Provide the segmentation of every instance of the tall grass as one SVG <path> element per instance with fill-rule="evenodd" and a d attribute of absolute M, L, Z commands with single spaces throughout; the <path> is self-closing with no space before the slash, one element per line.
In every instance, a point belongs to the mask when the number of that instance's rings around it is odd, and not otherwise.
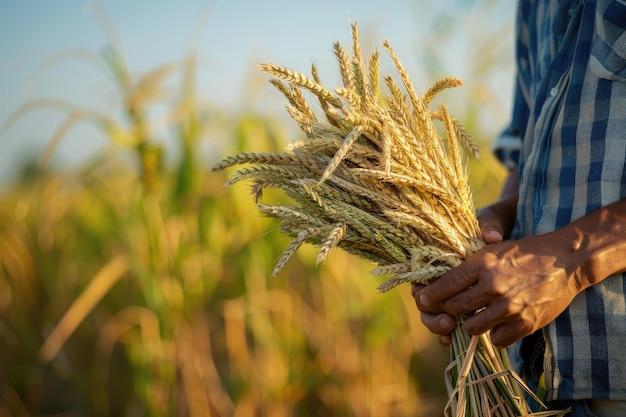
<path fill-rule="evenodd" d="M 68 171 L 32 169 L 1 196 L 0 214 L 0 414 L 18 416 L 39 415 L 266 416 L 381 416 L 436 415 L 445 401 L 445 388 L 439 378 L 448 356 L 421 327 L 408 292 L 378 296 L 369 278 L 370 265 L 334 251 L 324 267 L 315 268 L 315 251 L 305 248 L 275 281 L 266 279 L 273 262 L 287 244 L 276 230 L 277 224 L 257 216 L 246 190 L 222 187 L 230 173 L 208 175 L 198 155 L 204 131 L 219 128 L 236 144 L 228 153 L 250 148 L 275 151 L 288 139 L 276 122 L 251 114 L 240 114 L 225 123 L 200 104 L 191 88 L 181 88 L 176 96 L 168 98 L 172 116 L 168 132 L 182 150 L 180 159 L 170 168 L 164 164 L 167 148 L 154 139 L 153 127 L 146 116 L 157 101 L 149 93 L 178 72 L 163 73 L 161 68 L 135 79 L 117 52 L 110 49 L 104 59 L 117 80 L 126 118 L 121 122 L 85 109 L 68 112 L 63 134 L 73 122 L 95 123 L 118 149 Z M 191 83 L 193 59 L 176 68 L 185 84 Z M 35 117 L 28 112 L 37 105 L 18 110 L 15 117 Z M 280 201 L 280 196 L 268 193 L 265 198 Z"/>
<path fill-rule="evenodd" d="M 0 195 L 0 416 L 58 415 L 103 416 L 407 416 L 440 414 L 447 398 L 441 374 L 448 362 L 448 354 L 421 325 L 408 290 L 379 295 L 369 272 L 373 265 L 334 250 L 324 265 L 315 268 L 315 249 L 304 246 L 277 279 L 267 280 L 273 263 L 289 242 L 278 231 L 278 223 L 259 216 L 247 189 L 223 186 L 232 172 L 208 174 L 218 154 L 205 164 L 200 153 L 208 128 L 231 140 L 223 149 L 225 155 L 251 149 L 275 153 L 290 138 L 275 120 L 253 114 L 219 115 L 194 95 L 195 57 L 135 77 L 117 49 L 110 47 L 101 58 L 118 88 L 123 109 L 118 117 L 52 101 L 35 101 L 17 110 L 9 122 L 37 116 L 31 111 L 51 104 L 68 115 L 52 137 L 40 166 L 24 171 L 22 177 Z M 94 123 L 109 140 L 112 149 L 79 166 L 64 170 L 45 169 L 45 161 L 69 129 L 77 123 Z M 478 206 L 493 197 L 502 174 L 495 162 L 484 154 L 480 166 L 471 168 Z M 166 103 L 170 114 L 162 130 L 150 118 L 151 110 Z M 155 138 L 168 136 L 180 157 L 171 166 L 165 162 L 173 151 Z M 263 200 L 280 204 L 282 196 L 267 191 Z M 180 84 L 172 96 L 161 94 L 178 79 Z"/>

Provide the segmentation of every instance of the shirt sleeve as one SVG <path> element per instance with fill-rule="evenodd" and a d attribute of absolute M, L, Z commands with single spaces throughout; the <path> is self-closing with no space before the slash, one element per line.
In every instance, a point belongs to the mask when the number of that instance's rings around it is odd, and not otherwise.
<path fill-rule="evenodd" d="M 521 153 L 523 139 L 529 119 L 528 89 L 528 85 L 530 78 L 530 62 L 528 58 L 528 30 L 527 25 L 529 17 L 529 4 L 525 1 L 519 1 L 516 19 L 516 38 L 515 42 L 516 54 L 516 68 L 517 76 L 515 80 L 515 85 L 512 110 L 511 122 L 495 140 L 492 149 L 494 155 L 503 165 L 509 169 L 516 169 L 519 165 L 519 160 Z"/>
<path fill-rule="evenodd" d="M 626 81 L 626 0 L 598 0 L 596 11 L 596 29 L 592 43 L 590 66 L 592 70 L 598 77 L 614 81 Z"/>
<path fill-rule="evenodd" d="M 519 166 L 519 160 L 521 153 L 523 141 L 529 118 L 529 108 L 522 90 L 520 77 L 518 77 L 514 94 L 514 98 L 511 121 L 510 123 L 495 140 L 492 149 L 494 155 L 503 165 L 509 169 L 517 169 Z"/>
<path fill-rule="evenodd" d="M 521 149 L 521 139 L 515 130 L 509 127 L 502 132 L 497 138 L 494 143 L 493 152 L 495 156 L 504 166 L 510 170 L 516 169 L 518 166 L 519 157 Z"/>

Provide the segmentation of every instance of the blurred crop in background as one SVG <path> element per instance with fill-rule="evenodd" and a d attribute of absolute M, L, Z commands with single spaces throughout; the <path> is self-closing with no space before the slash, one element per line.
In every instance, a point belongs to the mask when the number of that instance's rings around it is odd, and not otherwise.
<path fill-rule="evenodd" d="M 44 107 L 59 110 L 65 115 L 38 162 L 24 167 L 16 180 L 5 187 L 0 197 L 0 416 L 88 416 L 403 416 L 440 415 L 446 400 L 442 374 L 449 355 L 421 325 L 407 285 L 382 296 L 375 292 L 379 281 L 368 273 L 373 266 L 336 250 L 323 266 L 315 268 L 315 250 L 305 247 L 276 279 L 267 280 L 273 263 L 289 240 L 277 231 L 276 222 L 260 217 L 246 185 L 224 188 L 228 174 L 210 174 L 205 152 L 207 137 L 227 138 L 212 159 L 240 151 L 275 151 L 297 135 L 280 114 L 274 117 L 253 112 L 254 102 L 233 113 L 205 103 L 196 95 L 196 56 L 136 75 L 113 43 L 99 55 L 104 70 L 115 82 L 124 110 L 119 116 L 68 105 L 62 97 L 31 102 L 16 110 L 7 125 L 26 117 L 36 121 L 33 111 Z M 495 93 L 485 83 L 503 61 L 501 39 L 482 39 L 465 93 L 445 93 L 453 114 L 479 139 L 492 138 L 499 127 L 489 116 Z M 59 142 L 75 124 L 88 124 L 111 145 L 77 166 L 51 169 L 45 164 Z M 483 139 L 483 158 L 470 166 L 478 206 L 495 198 L 504 172 L 488 154 L 489 143 Z M 424 69 L 430 80 L 413 79 L 416 86 L 429 84 L 443 69 L 435 50 L 424 46 Z M 441 24 L 454 26 L 455 15 L 447 15 Z M 263 198 L 275 202 L 283 197 L 269 193 Z"/>

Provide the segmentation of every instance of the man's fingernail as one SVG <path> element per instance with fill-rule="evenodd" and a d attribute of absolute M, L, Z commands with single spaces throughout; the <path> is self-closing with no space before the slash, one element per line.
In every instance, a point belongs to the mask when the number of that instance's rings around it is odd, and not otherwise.
<path fill-rule="evenodd" d="M 421 293 L 419 299 L 420 299 L 420 303 L 425 306 L 430 306 L 430 302 L 427 296 L 423 293 Z"/>
<path fill-rule="evenodd" d="M 442 317 L 439 321 L 439 323 L 442 329 L 447 330 L 451 330 L 454 328 L 455 324 L 452 324 L 450 320 L 446 317 Z"/>

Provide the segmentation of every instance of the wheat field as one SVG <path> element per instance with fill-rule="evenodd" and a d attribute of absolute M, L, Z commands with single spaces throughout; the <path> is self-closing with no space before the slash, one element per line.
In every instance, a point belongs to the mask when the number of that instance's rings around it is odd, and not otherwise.
<path fill-rule="evenodd" d="M 305 242 L 275 278 L 269 279 L 276 261 L 289 245 L 278 221 L 260 216 L 248 187 L 223 187 L 236 171 L 230 167 L 216 174 L 209 171 L 220 155 L 206 163 L 200 151 L 209 131 L 231 139 L 220 147 L 223 155 L 254 150 L 267 154 L 281 152 L 286 142 L 294 142 L 291 130 L 276 119 L 244 111 L 225 115 L 213 107 L 205 107 L 188 85 L 193 83 L 194 59 L 187 59 L 173 69 L 154 68 L 128 87 L 127 80 L 135 77 L 120 59 L 120 53 L 111 47 L 101 55 L 113 79 L 117 80 L 126 118 L 122 121 L 84 109 L 67 115 L 66 126 L 76 123 L 94 124 L 111 144 L 110 149 L 76 167 L 55 170 L 46 166 L 47 152 L 38 163 L 25 167 L 19 178 L 0 193 L 0 415 L 15 416 L 61 415 L 102 416 L 394 416 L 441 415 L 448 397 L 442 376 L 450 355 L 421 325 L 407 286 L 379 295 L 376 288 L 380 280 L 369 273 L 377 264 L 335 249 L 325 253 L 325 262 L 318 262 L 318 250 Z M 159 142 L 147 115 L 157 103 L 149 89 L 157 89 L 174 74 L 183 80 L 168 102 L 172 120 L 171 139 L 181 151 L 172 166 L 164 163 L 170 150 Z M 487 152 L 478 165 L 470 161 L 471 181 L 477 206 L 495 197 L 503 173 Z M 263 202 L 285 206 L 290 202 L 272 188 L 263 191 Z M 63 127 L 51 134 L 50 153 L 63 135 Z M 467 129 L 480 132 L 479 119 L 465 118 Z M 16 119 L 31 110 L 18 109 Z"/>

